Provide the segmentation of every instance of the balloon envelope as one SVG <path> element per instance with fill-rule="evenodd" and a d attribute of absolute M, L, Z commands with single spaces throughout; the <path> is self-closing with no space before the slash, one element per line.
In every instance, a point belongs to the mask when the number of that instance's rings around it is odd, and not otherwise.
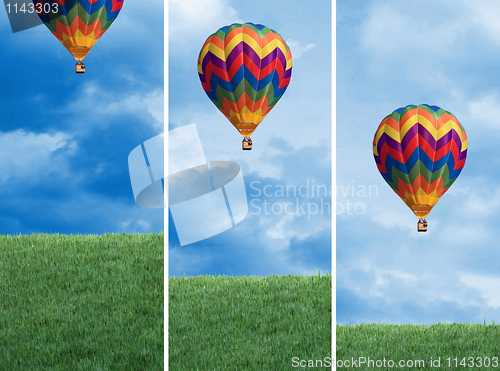
<path fill-rule="evenodd" d="M 93 46 L 109 27 L 117 17 L 123 5 L 123 0 L 32 0 L 35 6 L 37 12 L 42 21 L 72 55 L 77 60 L 83 60 Z M 44 11 L 50 9 L 53 11 L 46 13 Z"/>
<path fill-rule="evenodd" d="M 425 105 L 410 105 L 396 110 L 385 118 L 381 123 L 378 128 L 373 141 L 373 152 L 379 171 L 389 185 L 415 214 L 418 218 L 425 218 L 437 202 L 453 183 L 463 169 L 466 158 L 468 145 L 465 130 L 454 115 L 437 106 L 431 106 Z"/>
<path fill-rule="evenodd" d="M 205 41 L 198 58 L 198 73 L 204 90 L 211 100 L 244 137 L 250 136 L 262 120 L 283 95 L 290 81 L 292 66 L 292 57 L 289 47 L 277 32 L 259 24 L 245 23 L 222 27 Z"/>

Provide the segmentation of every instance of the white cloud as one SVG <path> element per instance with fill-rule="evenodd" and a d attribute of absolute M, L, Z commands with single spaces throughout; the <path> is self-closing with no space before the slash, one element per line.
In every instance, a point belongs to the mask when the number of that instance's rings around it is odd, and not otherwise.
<path fill-rule="evenodd" d="M 500 208 L 500 187 L 494 190 L 486 189 L 478 190 L 482 193 L 475 191 L 470 192 L 468 196 L 463 200 L 463 204 L 461 207 L 468 217 L 468 219 L 483 219 L 488 218 L 492 215 L 496 214 Z"/>
<path fill-rule="evenodd" d="M 148 92 L 136 92 L 131 95 L 130 91 L 114 92 L 108 91 L 94 81 L 84 85 L 82 94 L 79 94 L 79 99 L 68 105 L 64 110 L 81 116 L 83 113 L 87 119 L 85 128 L 89 129 L 92 123 L 103 125 L 102 119 L 96 120 L 88 120 L 89 115 L 99 118 L 126 113 L 135 115 L 140 118 L 147 124 L 159 132 L 164 132 L 164 94 L 163 89 L 155 89 Z"/>
<path fill-rule="evenodd" d="M 410 232 L 415 232 L 417 219 L 412 212 L 405 204 L 403 212 L 394 211 L 400 209 L 400 208 L 396 206 L 390 209 L 384 207 L 374 206 L 373 209 L 375 211 L 375 215 L 372 216 L 372 221 L 384 228 L 387 229 L 401 228 L 402 230 Z M 393 193 L 394 202 L 399 202 L 404 203 L 400 199 L 397 194 Z"/>
<path fill-rule="evenodd" d="M 288 38 L 286 42 L 289 47 L 291 51 L 293 60 L 295 60 L 299 58 L 306 52 L 316 47 L 316 44 L 314 43 L 303 44 L 299 41 Z"/>
<path fill-rule="evenodd" d="M 476 290 L 480 292 L 481 297 L 483 297 L 489 306 L 495 308 L 500 308 L 500 297 L 498 293 L 500 292 L 500 277 L 494 276 L 479 275 L 467 274 L 460 274 L 460 279 L 465 285 Z"/>
<path fill-rule="evenodd" d="M 109 29 L 103 37 L 106 39 L 110 46 L 117 44 L 121 45 L 124 41 L 129 45 L 140 42 L 147 42 L 163 37 L 163 29 L 158 27 L 163 22 L 164 14 L 164 0 L 148 0 L 147 5 L 140 1 L 125 1 L 120 13 Z M 156 26 L 152 27 L 153 23 Z"/>
<path fill-rule="evenodd" d="M 449 63 L 455 63 L 457 45 L 471 33 L 470 22 L 466 22 L 465 16 L 451 16 L 443 17 L 441 13 L 448 10 L 443 3 L 438 8 L 433 2 L 427 1 L 407 3 L 386 2 L 379 2 L 370 12 L 368 17 L 360 29 L 360 42 L 361 50 L 367 51 L 371 57 L 368 61 L 371 73 L 375 75 L 391 73 L 391 76 L 405 77 L 427 87 L 434 86 L 446 86 L 454 89 L 454 81 L 448 77 Z"/>
<path fill-rule="evenodd" d="M 231 6 L 227 0 L 169 0 L 169 36 L 170 42 L 182 45 L 186 45 L 198 41 L 200 49 L 207 37 L 221 27 L 235 23 L 244 23 L 239 17 L 238 12 Z"/>
<path fill-rule="evenodd" d="M 285 244 L 278 247 L 282 248 L 288 245 L 290 240 L 297 232 L 291 229 L 290 230 L 290 225 L 294 218 L 294 215 L 286 215 L 278 219 L 278 221 L 265 232 L 266 236 L 273 240 L 281 240 L 285 242 Z M 281 207 L 285 207 L 284 203 L 280 203 Z"/>
<path fill-rule="evenodd" d="M 462 251 L 475 244 L 485 244 L 493 237 L 491 229 L 491 226 L 483 223 L 471 222 L 466 212 L 462 217 L 456 217 L 440 227 L 438 237 L 443 243 L 449 246 L 455 246 Z"/>
<path fill-rule="evenodd" d="M 468 111 L 470 116 L 474 121 L 475 126 L 482 129 L 500 131 L 500 97 L 495 93 L 491 93 L 471 101 L 468 105 Z"/>
<path fill-rule="evenodd" d="M 128 220 L 119 223 L 119 224 L 122 229 L 126 229 L 131 225 L 132 221 L 132 219 L 126 219 Z"/>
<path fill-rule="evenodd" d="M 44 133 L 40 134 L 24 131 L 23 129 L 11 132 L 0 133 L 0 181 L 5 182 L 12 177 L 18 178 L 23 177 L 34 177 L 52 172 L 64 172 L 65 164 L 64 160 L 57 157 L 53 157 L 54 152 L 63 149 L 68 150 L 70 153 L 76 150 L 76 144 L 68 134 L 60 132 L 50 134 Z"/>
<path fill-rule="evenodd" d="M 393 305 L 397 303 L 410 301 L 424 307 L 436 302 L 453 302 L 461 306 L 480 306 L 482 302 L 480 297 L 474 294 L 474 290 L 468 288 L 471 284 L 464 285 L 464 281 L 454 272 L 455 268 L 449 258 L 440 253 L 434 254 L 431 259 L 426 252 L 415 252 L 403 247 L 386 258 L 382 258 L 378 255 L 372 255 L 371 251 L 353 264 L 337 266 L 337 275 L 338 287 L 343 287 L 366 299 L 377 298 L 382 300 L 388 305 Z"/>
<path fill-rule="evenodd" d="M 472 20 L 477 28 L 482 32 L 482 36 L 500 43 L 500 3 L 495 0 L 462 0 L 464 14 L 465 12 L 468 19 Z"/>
<path fill-rule="evenodd" d="M 146 231 L 150 232 L 149 231 L 151 227 L 151 223 L 145 220 L 144 220 L 141 219 L 136 222 L 136 225 L 140 227 L 142 230 Z"/>
<path fill-rule="evenodd" d="M 308 213 L 308 203 L 314 204 L 314 201 L 300 200 L 298 203 L 298 208 L 304 203 L 303 210 L 297 210 L 297 203 L 293 202 L 285 211 L 286 202 L 271 202 L 267 207 L 267 212 L 271 215 L 267 216 L 260 214 L 260 225 L 265 231 L 265 243 L 270 251 L 278 251 L 287 248 L 294 237 L 300 240 L 304 240 L 323 231 L 331 229 L 330 218 L 326 215 L 321 215 L 319 210 L 316 212 L 316 206 L 311 206 L 309 216 Z M 260 205 L 264 211 L 264 206 Z M 278 204 L 281 206 L 273 206 Z M 307 213 L 304 216 L 303 212 Z M 271 238 L 271 243 L 268 242 Z"/>
<path fill-rule="evenodd" d="M 462 22 L 455 18 L 443 18 L 430 11 L 419 3 L 413 3 L 416 5 L 411 9 L 400 10 L 388 4 L 379 5 L 373 9 L 362 31 L 361 43 L 363 47 L 387 58 L 396 58 L 405 50 L 413 50 L 415 54 L 415 62 L 423 57 L 422 52 L 432 53 L 432 58 L 448 54 L 455 42 L 465 30 Z"/>

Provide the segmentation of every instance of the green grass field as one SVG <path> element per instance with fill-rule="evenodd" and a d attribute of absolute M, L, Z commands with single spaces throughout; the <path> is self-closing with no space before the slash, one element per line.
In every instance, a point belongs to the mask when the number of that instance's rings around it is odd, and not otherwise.
<path fill-rule="evenodd" d="M 351 364 L 343 366 L 337 362 L 337 369 L 362 370 L 393 370 L 397 369 L 422 370 L 500 370 L 500 326 L 494 323 L 490 325 L 484 324 L 455 324 L 413 325 L 369 324 L 337 326 L 336 331 L 337 353 L 336 360 L 341 361 L 348 360 Z M 367 363 L 369 358 L 374 361 L 378 360 L 381 367 Z M 359 363 L 359 357 L 364 357 L 365 363 Z M 352 359 L 358 360 L 356 365 L 352 365 Z M 394 362 L 394 366 L 390 368 L 390 360 Z M 405 363 L 397 365 L 401 360 Z"/>
<path fill-rule="evenodd" d="M 164 370 L 163 320 L 164 316 L 163 275 L 163 234 L 108 234 L 100 236 L 39 234 L 26 236 L 0 236 L 0 371 L 23 370 Z M 170 370 L 291 370 L 293 356 L 300 360 L 323 359 L 331 354 L 331 276 L 322 276 L 285 276 L 251 277 L 202 276 L 187 278 L 173 278 L 169 279 L 170 299 L 169 326 Z"/>
<path fill-rule="evenodd" d="M 0 371 L 21 370 L 163 370 L 164 349 L 163 344 L 163 234 L 108 234 L 100 236 L 77 236 L 37 234 L 26 236 L 0 236 Z"/>
<path fill-rule="evenodd" d="M 179 277 L 169 279 L 169 369 L 173 371 L 265 370 L 276 371 L 298 369 L 293 367 L 292 358 L 297 356 L 299 360 L 322 359 L 331 356 L 331 275 L 325 276 L 289 276 L 243 277 L 213 276 Z"/>

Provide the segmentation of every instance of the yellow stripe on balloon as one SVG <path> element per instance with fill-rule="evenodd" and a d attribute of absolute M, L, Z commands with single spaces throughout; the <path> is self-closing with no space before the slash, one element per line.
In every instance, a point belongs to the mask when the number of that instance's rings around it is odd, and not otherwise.
<path fill-rule="evenodd" d="M 205 56 L 208 52 L 211 44 L 209 43 L 204 47 L 200 53 L 200 57 L 199 59 L 201 63 L 204 60 Z M 199 64 L 198 69 L 200 73 L 204 73 L 203 72 L 201 69 L 201 64 Z"/>
<path fill-rule="evenodd" d="M 260 45 L 249 35 L 245 33 L 236 33 L 228 43 L 226 38 L 226 41 L 225 39 L 224 49 L 226 56 L 240 43 L 243 41 L 244 42 L 250 46 L 258 53 L 258 50 L 260 50 Z"/>
<path fill-rule="evenodd" d="M 267 55 L 277 48 L 279 48 L 282 52 L 286 59 L 287 57 L 287 53 L 286 46 L 278 39 L 274 39 L 274 42 L 272 41 L 267 44 L 263 49 L 262 53 L 264 58 Z"/>
<path fill-rule="evenodd" d="M 428 130 L 428 131 L 436 141 L 437 138 L 437 130 L 435 124 L 434 124 L 430 121 L 425 116 L 418 114 L 418 118 L 417 120 L 424 128 Z"/>
<path fill-rule="evenodd" d="M 400 130 L 400 140 L 397 141 L 401 142 L 401 139 L 406 135 L 407 131 L 411 129 L 418 121 L 418 115 L 416 114 L 414 114 L 406 120 Z"/>
<path fill-rule="evenodd" d="M 212 43 L 208 45 L 207 53 L 209 51 L 220 59 L 224 61 L 226 60 L 226 57 L 223 49 L 220 48 L 213 43 Z M 199 60 L 202 61 L 203 61 L 203 59 Z"/>
<path fill-rule="evenodd" d="M 384 133 L 399 143 L 401 143 L 401 137 L 399 132 L 390 126 L 388 125 L 384 125 L 382 134 L 383 133 Z"/>
<path fill-rule="evenodd" d="M 466 139 L 466 140 L 462 142 L 462 151 L 466 150 L 468 147 L 468 139 Z"/>

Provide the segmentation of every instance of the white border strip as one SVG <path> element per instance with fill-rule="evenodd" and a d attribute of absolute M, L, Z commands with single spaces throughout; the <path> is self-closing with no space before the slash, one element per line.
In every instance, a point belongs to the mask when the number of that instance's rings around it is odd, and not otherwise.
<path fill-rule="evenodd" d="M 332 130 L 331 136 L 332 140 L 331 146 L 332 154 L 332 177 L 331 184 L 336 186 L 336 0 L 332 0 L 331 29 L 332 27 L 332 51 L 331 60 L 332 70 L 331 93 L 332 97 L 331 108 Z M 332 240 L 332 252 L 331 256 L 332 272 L 332 327 L 332 335 L 331 339 L 332 345 L 332 360 L 336 366 L 336 192 L 332 192 L 332 228 L 331 232 Z M 332 369 L 336 367 L 333 365 Z"/>
<path fill-rule="evenodd" d="M 168 184 L 167 177 L 164 177 L 164 198 L 165 202 L 164 215 L 164 296 L 164 354 L 164 370 L 168 371 L 169 365 L 168 361 L 169 355 L 169 328 L 168 324 L 169 310 L 169 290 L 168 279 L 169 275 L 168 242 L 169 231 L 168 227 L 169 215 Z M 164 174 L 169 175 L 169 157 L 168 155 L 169 149 L 168 145 L 169 141 L 168 120 L 169 114 L 169 98 L 169 88 L 168 39 L 168 29 L 169 25 L 168 10 L 169 1 L 164 1 L 164 86 Z"/>

